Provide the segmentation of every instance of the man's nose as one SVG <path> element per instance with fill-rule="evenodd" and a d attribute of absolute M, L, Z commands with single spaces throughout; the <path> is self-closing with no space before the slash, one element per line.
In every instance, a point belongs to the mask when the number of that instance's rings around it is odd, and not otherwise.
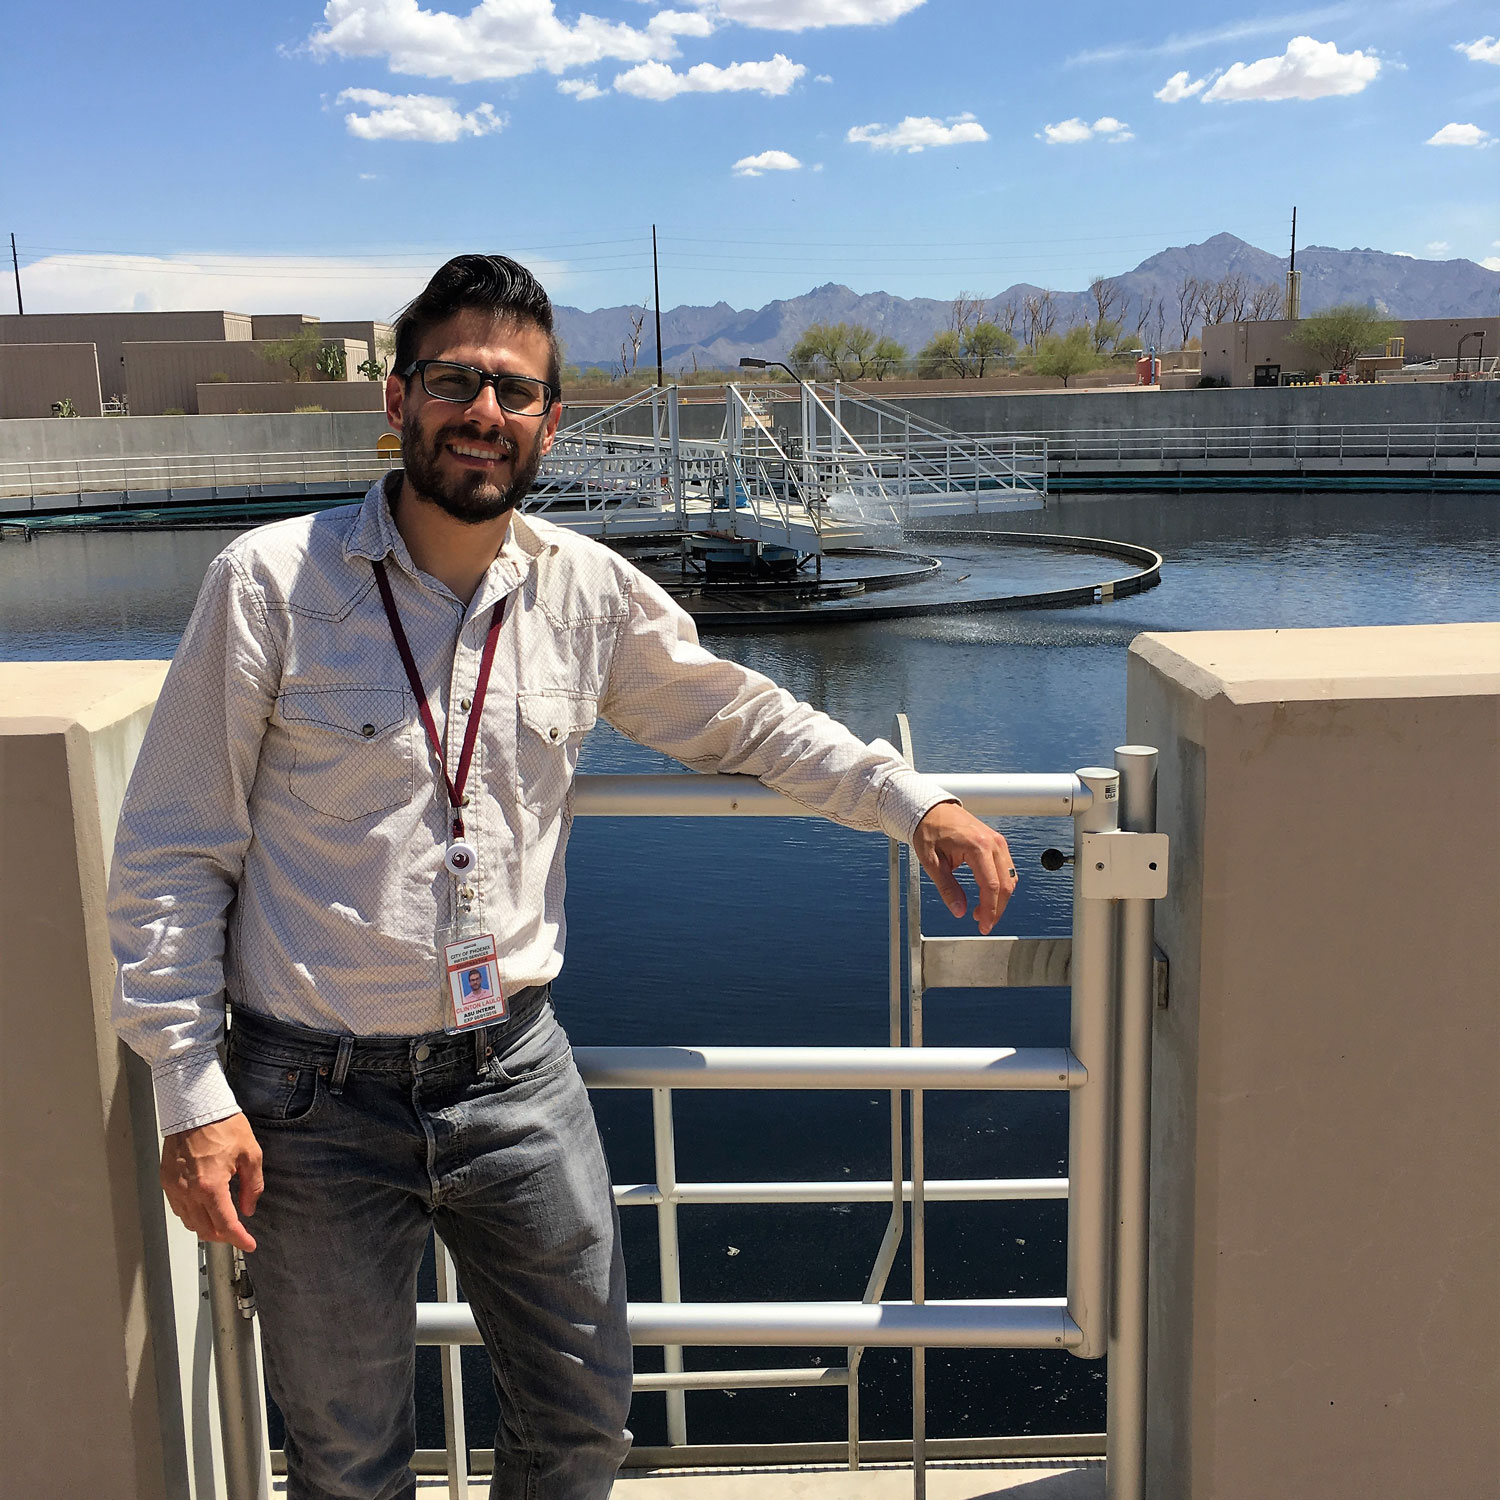
<path fill-rule="evenodd" d="M 466 414 L 476 421 L 493 426 L 504 426 L 510 414 L 500 405 L 493 384 L 486 382 L 466 406 Z"/>

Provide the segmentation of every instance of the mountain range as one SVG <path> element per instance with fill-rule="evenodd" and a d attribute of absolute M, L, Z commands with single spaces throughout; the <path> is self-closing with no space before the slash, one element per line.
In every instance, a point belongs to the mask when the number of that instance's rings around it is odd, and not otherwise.
<path fill-rule="evenodd" d="M 711 306 L 679 306 L 662 312 L 663 355 L 668 371 L 733 367 L 742 355 L 783 360 L 810 324 L 854 322 L 896 339 L 912 355 L 936 333 L 950 326 L 954 304 L 936 298 L 901 298 L 884 292 L 859 293 L 832 281 L 798 297 L 774 301 L 758 309 L 737 309 L 722 301 Z M 1303 315 L 1348 301 L 1369 305 L 1392 317 L 1494 316 L 1500 309 L 1500 273 L 1466 259 L 1428 260 L 1372 250 L 1310 246 L 1297 252 Z M 1186 278 L 1208 286 L 1238 276 L 1248 291 L 1284 287 L 1288 261 L 1224 232 L 1197 244 L 1168 248 L 1144 260 L 1133 270 L 1111 278 L 1126 329 L 1143 328 L 1148 339 L 1167 349 L 1176 347 L 1201 329 L 1202 314 L 1178 306 Z M 617 366 L 640 306 L 609 307 L 590 312 L 562 305 L 556 307 L 557 329 L 571 365 Z M 1034 306 L 1048 290 L 1021 282 L 984 299 L 985 314 L 1006 323 L 1008 307 L 1016 309 L 1018 336 L 1026 327 L 1028 298 Z M 1050 291 L 1050 308 L 1056 330 L 1096 317 L 1095 297 L 1088 291 Z M 655 363 L 654 320 L 647 314 L 639 363 Z"/>

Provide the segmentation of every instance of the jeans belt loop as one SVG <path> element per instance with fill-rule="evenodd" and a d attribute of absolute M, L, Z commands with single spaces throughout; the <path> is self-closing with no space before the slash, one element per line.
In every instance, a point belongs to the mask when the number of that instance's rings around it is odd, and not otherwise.
<path fill-rule="evenodd" d="M 488 1026 L 477 1028 L 473 1034 L 474 1046 L 474 1060 L 476 1073 L 483 1073 L 486 1068 L 490 1049 L 489 1038 L 491 1030 Z"/>
<path fill-rule="evenodd" d="M 335 1062 L 329 1084 L 330 1092 L 336 1096 L 342 1094 L 354 1052 L 355 1040 L 351 1035 L 340 1038 Z"/>

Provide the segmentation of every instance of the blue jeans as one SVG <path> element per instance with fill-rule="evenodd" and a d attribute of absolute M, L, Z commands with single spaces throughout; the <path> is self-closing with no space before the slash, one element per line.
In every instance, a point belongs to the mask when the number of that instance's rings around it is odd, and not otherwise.
<path fill-rule="evenodd" d="M 587 1095 L 544 987 L 517 995 L 511 1021 L 474 1035 L 350 1040 L 238 1012 L 227 1043 L 227 1076 L 264 1152 L 265 1192 L 249 1225 L 258 1245 L 248 1260 L 260 1310 L 267 1383 L 285 1418 L 289 1500 L 403 1500 L 413 1494 L 416 1273 L 433 1226 L 450 1249 L 490 1357 L 501 1410 L 491 1500 L 604 1500 L 626 1450 L 632 1361 L 626 1329 L 623 1267 L 609 1177 Z"/>

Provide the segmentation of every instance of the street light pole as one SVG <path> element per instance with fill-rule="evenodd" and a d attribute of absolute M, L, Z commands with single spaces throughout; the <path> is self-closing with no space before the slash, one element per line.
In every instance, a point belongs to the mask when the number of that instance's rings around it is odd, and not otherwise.
<path fill-rule="evenodd" d="M 22 295 L 17 252 L 14 233 L 11 232 L 10 237 L 17 298 L 18 314 L 24 315 L 24 306 L 22 300 Z"/>

